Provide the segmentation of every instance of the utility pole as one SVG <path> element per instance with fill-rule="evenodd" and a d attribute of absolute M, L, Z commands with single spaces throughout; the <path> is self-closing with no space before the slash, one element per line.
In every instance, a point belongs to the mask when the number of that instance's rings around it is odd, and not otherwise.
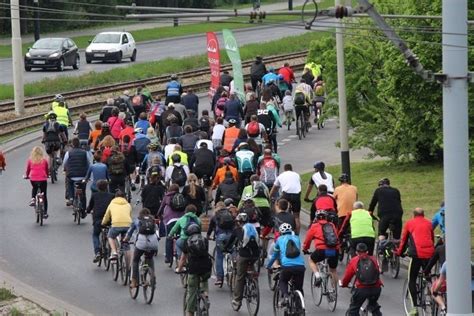
<path fill-rule="evenodd" d="M 178 27 L 179 23 L 178 22 L 178 18 L 176 17 L 174 18 L 173 19 L 173 25 L 174 27 Z M 175 8 L 178 7 L 178 0 L 172 0 L 173 4 L 173 5 Z"/>
<path fill-rule="evenodd" d="M 288 0 L 288 10 L 291 11 L 293 10 L 293 0 Z"/>
<path fill-rule="evenodd" d="M 471 297 L 470 230 L 469 181 L 469 149 L 468 126 L 468 60 L 467 17 L 467 0 L 442 0 L 442 40 L 443 48 L 442 67 L 445 78 L 443 85 L 443 134 L 444 156 L 444 182 L 445 206 L 447 210 L 445 214 L 446 228 L 446 256 L 448 264 L 447 273 L 448 285 L 448 314 L 453 316 L 472 315 Z"/>
<path fill-rule="evenodd" d="M 39 0 L 34 0 L 35 12 L 34 31 L 34 35 L 35 41 L 38 41 L 40 38 L 40 29 L 39 10 Z"/>
<path fill-rule="evenodd" d="M 17 116 L 24 115 L 24 97 L 23 74 L 23 65 L 22 46 L 22 42 L 20 28 L 20 21 L 19 0 L 11 0 L 10 4 L 11 14 L 12 43 L 12 68 L 13 72 L 14 94 L 15 112 Z"/>
<path fill-rule="evenodd" d="M 339 117 L 341 156 L 341 160 L 342 172 L 348 174 L 350 180 L 350 156 L 348 140 L 347 106 L 345 78 L 344 47 L 344 36 L 343 38 L 344 26 L 341 18 L 336 29 L 336 39 L 337 61 L 338 89 Z M 342 5 L 342 0 L 335 0 L 336 7 Z"/>

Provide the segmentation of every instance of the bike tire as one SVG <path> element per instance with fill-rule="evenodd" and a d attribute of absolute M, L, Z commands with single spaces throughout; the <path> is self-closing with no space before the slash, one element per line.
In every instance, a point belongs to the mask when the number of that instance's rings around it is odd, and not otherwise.
<path fill-rule="evenodd" d="M 120 262 L 119 258 L 116 259 L 112 261 L 115 261 L 111 263 L 111 268 L 114 282 L 115 281 L 117 281 L 119 277 L 120 271 Z"/>
<path fill-rule="evenodd" d="M 296 129 L 299 140 L 303 139 L 302 138 L 301 124 L 299 118 L 296 121 Z"/>
<path fill-rule="evenodd" d="M 216 245 L 213 250 L 212 255 L 213 259 L 214 258 L 212 266 L 212 274 L 217 277 L 216 264 L 216 260 L 215 260 L 217 253 L 217 245 Z"/>
<path fill-rule="evenodd" d="M 44 213 L 44 206 L 42 205 L 40 205 L 40 212 L 38 214 L 39 218 L 39 222 L 40 226 L 43 226 L 43 222 L 44 218 L 43 219 Z"/>
<path fill-rule="evenodd" d="M 154 272 L 151 268 L 149 268 L 144 271 L 142 276 L 143 280 L 143 293 L 146 304 L 151 304 L 153 300 L 156 287 L 156 281 L 155 277 Z"/>
<path fill-rule="evenodd" d="M 275 316 L 285 316 L 285 309 L 279 307 L 280 298 L 281 298 L 280 292 L 278 288 L 276 288 L 274 292 L 273 299 L 273 311 Z"/>
<path fill-rule="evenodd" d="M 292 311 L 293 311 L 292 315 L 299 316 L 304 316 L 305 314 L 305 304 L 303 295 L 299 290 L 295 290 L 297 291 L 294 291 L 292 307 Z"/>
<path fill-rule="evenodd" d="M 336 308 L 337 304 L 338 293 L 337 292 L 337 284 L 335 284 L 335 280 L 333 280 L 333 276 L 329 272 L 325 281 L 326 283 L 326 288 L 327 294 L 326 296 L 328 305 L 328 309 L 332 312 L 334 312 Z"/>
<path fill-rule="evenodd" d="M 397 279 L 399 274 L 400 268 L 400 257 L 395 255 L 393 255 L 389 262 L 390 272 L 391 270 L 391 276 L 393 279 Z"/>
<path fill-rule="evenodd" d="M 120 258 L 120 276 L 121 284 L 125 286 L 126 285 L 128 284 L 129 268 L 127 261 L 124 254 L 121 254 L 119 258 Z"/>
<path fill-rule="evenodd" d="M 315 276 L 313 272 L 311 275 L 311 292 L 314 304 L 317 306 L 321 306 L 319 305 L 321 304 L 323 295 L 322 282 L 321 283 L 319 286 L 315 286 Z"/>
<path fill-rule="evenodd" d="M 137 284 L 137 287 L 134 288 L 130 287 L 131 281 L 131 275 L 130 273 L 129 282 L 129 292 L 130 296 L 134 301 L 138 296 L 139 292 L 140 284 Z M 140 280 L 136 280 L 139 282 L 140 283 Z"/>
<path fill-rule="evenodd" d="M 187 316 L 187 310 L 186 312 L 187 306 L 187 299 L 186 301 L 187 295 L 187 289 L 186 287 L 184 292 L 183 299 L 183 315 L 186 316 Z"/>
<path fill-rule="evenodd" d="M 38 211 L 36 211 L 36 223 L 39 223 L 40 219 L 40 212 Z"/>
<path fill-rule="evenodd" d="M 247 291 L 246 296 L 245 294 L 246 303 L 249 315 L 251 316 L 255 316 L 258 314 L 260 302 L 260 295 L 259 290 L 258 281 L 256 278 L 252 278 L 246 282 L 248 282 L 246 285 L 249 287 L 243 292 Z"/>
<path fill-rule="evenodd" d="M 109 244 L 107 238 L 103 238 L 105 239 L 103 240 L 105 244 L 104 243 L 103 249 L 102 258 L 104 262 L 104 266 L 107 272 L 108 271 L 109 271 L 111 266 L 111 262 L 109 259 L 109 257 L 111 253 L 110 245 Z"/>
<path fill-rule="evenodd" d="M 413 305 L 408 288 L 408 279 L 406 279 L 404 283 L 403 290 L 403 297 L 402 295 L 403 300 L 403 304 L 406 315 L 408 315 L 411 310 L 412 310 L 413 306 Z"/>

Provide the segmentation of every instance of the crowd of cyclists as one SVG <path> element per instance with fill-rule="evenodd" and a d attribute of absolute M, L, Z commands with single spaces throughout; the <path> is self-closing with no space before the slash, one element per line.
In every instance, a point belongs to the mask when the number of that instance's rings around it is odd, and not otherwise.
<path fill-rule="evenodd" d="M 402 230 L 402 209 L 400 192 L 385 178 L 380 180 L 368 208 L 358 198 L 357 190 L 347 174 L 340 175 L 337 187 L 331 174 L 326 171 L 324 162 L 317 161 L 306 192 L 302 192 L 302 179 L 289 163 L 283 164 L 278 154 L 277 131 L 282 125 L 280 117 L 286 112 L 309 115 L 316 99 L 324 96 L 320 66 L 310 63 L 305 68 L 302 78 L 296 85 L 295 75 L 287 62 L 277 71 L 271 67 L 267 69 L 261 57 L 257 58 L 251 69 L 251 83 L 246 86 L 246 100 L 239 100 L 233 89 L 233 77 L 227 72 L 222 73 L 221 84 L 211 101 L 211 111 L 202 110 L 199 116 L 199 99 L 191 89 L 185 90 L 176 75 L 172 75 L 163 100 L 154 98 L 146 86 L 139 86 L 135 94 L 126 91 L 116 99 L 108 99 L 97 120 L 92 125 L 85 113 L 81 114 L 70 136 L 67 129 L 74 124 L 66 102 L 61 95 L 56 95 L 43 127 L 43 147 L 35 145 L 28 160 L 25 177 L 31 180 L 32 189 L 30 206 L 34 206 L 37 192 L 43 192 L 45 197 L 44 219 L 48 218 L 47 180 L 60 169 L 64 170 L 66 206 L 72 206 L 78 188 L 82 190 L 79 203 L 82 218 L 92 213 L 94 263 L 104 258 L 99 239 L 105 225 L 109 227 L 107 236 L 111 252 L 108 260 L 118 260 L 118 238 L 121 242 L 134 241 L 130 288 L 139 286 L 139 259 L 145 254 L 152 269 L 160 238 L 165 240 L 165 263 L 171 265 L 177 259 L 174 273 L 187 275 L 186 314 L 194 315 L 200 291 L 208 297 L 208 282 L 214 265 L 216 286 L 222 287 L 227 274 L 224 259 L 229 252 L 235 262 L 231 307 L 238 311 L 242 304 L 248 269 L 258 269 L 263 264 L 270 272 L 279 267 L 278 290 L 281 296 L 275 308 L 289 308 L 289 281 L 292 289 L 303 293 L 306 266 L 304 254 L 309 254 L 308 265 L 312 275 L 312 287 L 322 287 L 321 263 L 327 263 L 334 293 L 329 293 L 328 299 L 336 300 L 337 286 L 352 287 L 352 297 L 347 315 L 358 315 L 366 299 L 368 311 L 375 315 L 382 315 L 379 300 L 383 285 L 380 275 L 387 271 L 387 263 L 383 256 L 390 230 L 390 241 L 395 245 L 394 256 L 410 256 L 408 289 L 413 308 L 407 312 L 416 316 L 419 312 L 417 277 L 421 270 L 429 280 L 435 276 L 431 293 L 442 315 L 445 311 L 446 269 L 443 235 L 435 242 L 434 230 L 438 224 L 444 234 L 444 205 L 431 222 L 424 217 L 424 211 L 418 207 Z M 311 203 L 309 227 L 304 234 L 300 218 L 303 200 Z M 338 275 L 337 268 L 345 250 L 348 257 L 344 275 Z M 133 200 L 136 196 L 142 207 L 134 219 Z M 208 240 L 216 240 L 216 250 L 211 257 Z M 3 158 L 0 169 L 6 168 Z"/>

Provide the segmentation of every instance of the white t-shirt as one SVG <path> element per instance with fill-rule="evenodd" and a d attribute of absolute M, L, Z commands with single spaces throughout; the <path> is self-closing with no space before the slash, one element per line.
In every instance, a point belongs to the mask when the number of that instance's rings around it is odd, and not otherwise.
<path fill-rule="evenodd" d="M 186 176 L 189 176 L 190 171 L 188 166 L 187 165 L 183 165 L 180 163 L 174 163 L 176 164 L 167 167 L 165 173 L 165 182 L 171 181 L 171 178 L 175 165 L 180 166 L 182 165 L 184 170 L 186 174 Z M 186 183 L 187 185 L 187 182 Z"/>
<path fill-rule="evenodd" d="M 212 135 L 211 139 L 213 140 L 218 139 L 218 140 L 222 140 L 224 134 L 225 128 L 225 126 L 221 124 L 217 124 L 213 127 L 212 131 Z"/>
<path fill-rule="evenodd" d="M 282 102 L 283 104 L 283 108 L 285 112 L 289 111 L 293 111 L 294 109 L 294 102 L 292 96 L 288 95 L 287 95 L 283 98 Z"/>
<path fill-rule="evenodd" d="M 265 131 L 265 126 L 261 123 L 259 123 L 259 135 L 256 137 L 251 137 L 249 136 L 250 139 L 254 139 L 257 145 L 261 145 L 263 142 L 263 140 L 261 136 L 263 131 Z M 249 124 L 246 124 L 245 127 L 246 130 L 248 130 L 248 128 Z"/>
<path fill-rule="evenodd" d="M 170 144 L 166 145 L 164 149 L 164 153 L 165 161 L 168 161 L 169 156 L 172 154 L 175 148 L 176 144 Z"/>
<path fill-rule="evenodd" d="M 333 193 L 334 192 L 334 188 L 332 175 L 326 172 L 324 172 L 326 176 L 326 179 L 323 179 L 320 174 L 319 171 L 315 173 L 311 176 L 310 184 L 316 185 L 314 186 L 319 187 L 319 185 L 323 184 L 327 186 L 327 190 L 329 193 Z"/>
<path fill-rule="evenodd" d="M 285 171 L 278 176 L 274 184 L 275 185 L 279 187 L 280 187 L 281 191 L 290 194 L 296 194 L 301 193 L 301 179 L 299 174 L 293 171 Z"/>

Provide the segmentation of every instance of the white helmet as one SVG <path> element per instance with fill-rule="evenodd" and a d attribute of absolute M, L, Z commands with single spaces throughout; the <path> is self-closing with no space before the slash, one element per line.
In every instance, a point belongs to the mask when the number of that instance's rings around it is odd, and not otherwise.
<path fill-rule="evenodd" d="M 246 202 L 244 201 L 252 200 L 253 197 L 251 193 L 247 193 L 243 196 L 242 201 Z"/>
<path fill-rule="evenodd" d="M 64 98 L 61 94 L 57 94 L 56 96 L 55 94 L 54 100 L 59 102 L 64 100 Z"/>
<path fill-rule="evenodd" d="M 289 223 L 284 223 L 279 226 L 279 231 L 281 235 L 293 232 L 292 227 Z"/>

